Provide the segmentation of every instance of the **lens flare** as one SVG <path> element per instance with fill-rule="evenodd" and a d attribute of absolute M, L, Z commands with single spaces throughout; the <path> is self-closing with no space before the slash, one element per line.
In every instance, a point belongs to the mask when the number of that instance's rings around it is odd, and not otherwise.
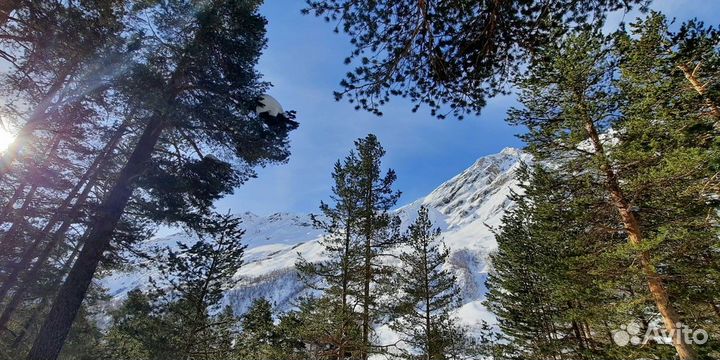
<path fill-rule="evenodd" d="M 13 134 L 4 129 L 0 128 L 0 152 L 1 152 L 5 150 L 14 142 L 15 138 Z"/>

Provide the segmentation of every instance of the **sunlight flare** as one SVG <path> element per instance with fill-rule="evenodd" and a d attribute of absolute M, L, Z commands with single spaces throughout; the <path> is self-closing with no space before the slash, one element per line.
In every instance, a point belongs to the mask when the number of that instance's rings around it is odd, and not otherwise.
<path fill-rule="evenodd" d="M 15 138 L 14 134 L 13 134 L 5 129 L 4 128 L 0 128 L 0 152 L 5 150 L 14 142 Z"/>

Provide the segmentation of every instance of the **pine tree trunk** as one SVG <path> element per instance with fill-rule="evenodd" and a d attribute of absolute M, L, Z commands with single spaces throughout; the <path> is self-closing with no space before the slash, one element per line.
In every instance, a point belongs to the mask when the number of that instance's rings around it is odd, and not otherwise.
<path fill-rule="evenodd" d="M 361 360 L 367 360 L 369 355 L 370 341 L 369 342 L 370 328 L 370 307 L 371 295 L 370 290 L 372 279 L 372 256 L 373 224 L 374 212 L 372 198 L 372 184 L 370 181 L 369 187 L 366 191 L 365 198 L 365 216 L 368 216 L 365 220 L 365 244 L 364 274 L 363 305 L 362 332 L 363 348 L 361 354 Z"/>
<path fill-rule="evenodd" d="M 341 339 L 339 349 L 338 348 L 339 359 L 345 359 L 347 350 L 346 345 L 348 338 L 348 329 L 349 325 L 348 320 L 350 313 L 348 309 L 349 283 L 349 256 L 351 256 L 351 223 L 350 219 L 354 215 L 348 210 L 348 218 L 345 231 L 344 246 L 344 257 L 342 263 L 342 292 L 341 297 L 342 309 L 341 307 L 342 315 L 342 320 Z"/>
<path fill-rule="evenodd" d="M 662 318 L 666 329 L 672 336 L 672 342 L 681 360 L 693 360 L 698 357 L 689 344 L 685 344 L 677 329 L 677 324 L 681 324 L 681 319 L 671 303 L 665 285 L 652 263 L 650 253 L 646 250 L 641 250 L 638 255 L 641 267 L 645 275 L 648 287 Z M 616 174 L 605 155 L 605 151 L 594 124 L 590 117 L 586 115 L 585 124 L 585 129 L 594 147 L 595 155 L 600 161 L 600 167 L 606 178 L 606 185 L 611 197 L 612 202 L 618 213 L 629 240 L 634 245 L 639 246 L 643 244 L 643 239 L 639 224 L 629 204 L 622 191 Z"/>
<path fill-rule="evenodd" d="M 563 346 L 561 345 L 560 344 L 560 335 L 554 322 L 552 319 L 549 319 L 549 325 L 551 330 L 552 346 L 553 352 L 558 354 L 558 358 L 562 360 L 566 358 L 563 348 L 558 349 L 558 346 Z"/>
<path fill-rule="evenodd" d="M 103 203 L 97 211 L 88 234 L 85 237 L 84 245 L 76 261 L 54 300 L 53 305 L 26 359 L 31 360 L 56 360 L 61 350 L 66 337 L 77 314 L 103 254 L 109 247 L 114 230 L 132 194 L 134 179 L 144 171 L 162 132 L 164 125 L 162 118 L 156 116 L 150 120 L 134 150 Z"/>
<path fill-rule="evenodd" d="M 584 342 L 584 338 L 579 325 L 578 322 L 573 320 L 571 323 L 575 337 L 576 337 L 577 343 L 581 351 L 580 358 L 580 359 L 584 359 L 585 357 L 584 350 L 586 350 L 586 347 Z"/>
<path fill-rule="evenodd" d="M 683 73 L 686 78 L 690 83 L 693 88 L 698 94 L 702 96 L 705 101 L 708 108 L 711 114 L 716 120 L 713 127 L 717 130 L 720 130 L 720 108 L 714 100 L 707 96 L 707 89 L 697 77 L 697 73 L 701 65 L 700 61 L 696 66 L 695 70 L 691 70 L 687 64 L 681 64 L 677 66 Z"/>
<path fill-rule="evenodd" d="M 372 274 L 371 264 L 372 248 L 371 250 L 370 238 L 367 238 L 365 246 L 365 266 L 364 273 L 363 312 L 362 325 L 363 347 L 361 354 L 361 360 L 368 360 L 369 345 L 370 315 L 369 316 L 370 306 L 370 286 Z"/>
<path fill-rule="evenodd" d="M 588 345 L 591 350 L 597 350 L 596 342 L 593 336 L 593 333 L 588 322 L 582 320 L 581 325 L 581 326 L 585 335 L 586 340 Z"/>
<path fill-rule="evenodd" d="M 423 258 L 424 281 L 425 303 L 425 324 L 426 346 L 426 360 L 430 360 L 431 356 L 431 343 L 432 339 L 431 334 L 431 304 L 429 272 L 428 266 L 427 255 L 427 243 L 424 247 Z"/>
<path fill-rule="evenodd" d="M 571 326 L 579 347 L 582 351 L 580 358 L 583 359 L 585 358 L 584 350 L 586 350 L 586 345 L 584 336 L 584 332 L 580 325 L 576 320 L 571 320 Z M 568 300 L 567 304 L 570 311 L 576 308 L 572 302 Z"/>

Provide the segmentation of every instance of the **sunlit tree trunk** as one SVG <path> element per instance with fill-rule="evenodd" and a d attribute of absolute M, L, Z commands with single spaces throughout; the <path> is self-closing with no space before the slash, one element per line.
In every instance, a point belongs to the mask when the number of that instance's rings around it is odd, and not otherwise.
<path fill-rule="evenodd" d="M 702 96 L 710 113 L 715 119 L 714 127 L 716 130 L 720 130 L 720 108 L 715 100 L 708 97 L 706 85 L 702 84 L 698 76 L 699 69 L 702 63 L 699 62 L 692 71 L 688 64 L 681 64 L 677 66 L 683 73 L 685 77 L 689 82 L 694 90 L 700 95 Z"/>
<path fill-rule="evenodd" d="M 643 245 L 643 237 L 638 220 L 630 207 L 629 202 L 623 193 L 617 176 L 606 156 L 605 150 L 594 123 L 589 116 L 585 116 L 584 127 L 595 151 L 595 155 L 600 162 L 600 167 L 605 176 L 607 190 L 610 194 L 611 200 L 619 215 L 629 241 L 634 245 L 639 246 Z M 672 334 L 672 342 L 681 360 L 692 360 L 698 357 L 689 344 L 685 344 L 678 331 L 678 326 L 682 320 L 670 301 L 665 284 L 653 265 L 649 251 L 643 249 L 637 253 L 641 268 L 645 275 L 648 287 L 668 333 Z"/>

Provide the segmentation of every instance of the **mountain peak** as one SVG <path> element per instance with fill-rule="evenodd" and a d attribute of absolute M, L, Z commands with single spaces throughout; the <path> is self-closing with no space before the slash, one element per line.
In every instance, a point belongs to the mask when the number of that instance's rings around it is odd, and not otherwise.
<path fill-rule="evenodd" d="M 502 154 L 514 156 L 519 156 L 524 153 L 522 150 L 514 147 L 506 147 L 501 150 L 500 154 Z"/>
<path fill-rule="evenodd" d="M 448 217 L 448 224 L 450 228 L 468 223 L 480 218 L 488 220 L 488 216 L 493 215 L 495 210 L 490 213 L 486 211 L 488 206 L 492 207 L 501 206 L 507 199 L 509 186 L 514 183 L 514 173 L 520 162 L 527 162 L 531 160 L 530 156 L 517 148 L 508 147 L 497 153 L 479 158 L 475 163 L 456 176 L 442 184 L 423 199 L 421 203 L 435 208 Z"/>

